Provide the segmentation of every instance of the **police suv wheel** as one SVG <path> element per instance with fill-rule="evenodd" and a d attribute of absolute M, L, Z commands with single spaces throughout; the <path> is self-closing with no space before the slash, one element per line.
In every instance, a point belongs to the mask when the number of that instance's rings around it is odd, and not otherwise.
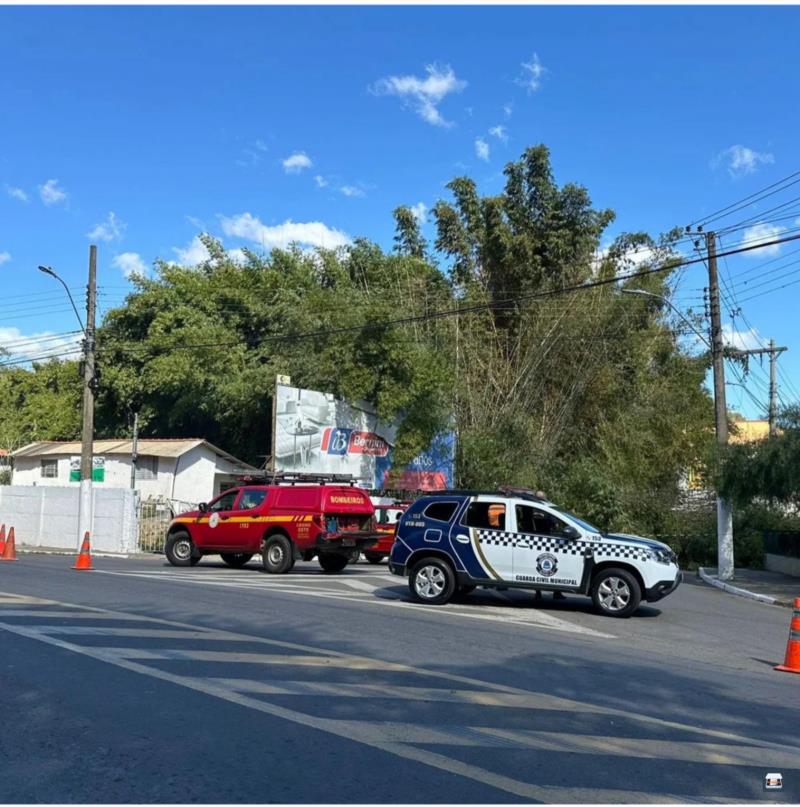
<path fill-rule="evenodd" d="M 242 553 L 221 553 L 222 560 L 229 566 L 233 568 L 240 568 L 247 564 L 252 557 L 252 554 Z"/>
<path fill-rule="evenodd" d="M 638 608 L 641 600 L 641 590 L 638 582 L 632 574 L 623 569 L 610 568 L 600 572 L 594 577 L 591 588 L 592 599 L 597 609 L 604 615 L 621 618 L 628 617 Z"/>
<path fill-rule="evenodd" d="M 292 548 L 290 541 L 285 535 L 273 535 L 264 541 L 262 548 L 262 558 L 265 571 L 272 574 L 282 574 L 286 573 L 293 567 L 294 563 Z"/>
<path fill-rule="evenodd" d="M 193 543 L 188 532 L 182 531 L 174 533 L 167 538 L 165 546 L 165 554 L 167 559 L 171 565 L 180 567 L 193 565 L 200 559 L 194 560 L 195 551 Z"/>
<path fill-rule="evenodd" d="M 447 562 L 434 558 L 428 558 L 421 561 L 414 566 L 409 577 L 409 588 L 412 595 L 417 601 L 436 605 L 445 604 L 451 599 L 456 590 L 456 581 L 455 574 L 452 568 Z"/>

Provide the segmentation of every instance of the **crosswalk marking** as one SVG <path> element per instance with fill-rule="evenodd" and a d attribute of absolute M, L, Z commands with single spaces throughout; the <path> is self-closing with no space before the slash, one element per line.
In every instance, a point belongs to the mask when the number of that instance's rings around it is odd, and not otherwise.
<path fill-rule="evenodd" d="M 577 634 L 596 639 L 614 639 L 612 634 L 577 624 L 532 607 L 521 607 L 511 603 L 501 606 L 452 603 L 434 608 L 407 600 L 405 596 L 393 590 L 398 584 L 382 575 L 374 575 L 384 583 L 383 587 L 362 581 L 367 575 L 358 575 L 358 581 L 347 575 L 335 578 L 325 575 L 301 578 L 295 575 L 276 576 L 229 573 L 226 569 L 211 569 L 183 574 L 180 570 L 134 571 L 126 572 L 98 570 L 102 574 L 224 588 L 238 588 L 249 592 L 276 593 L 357 603 L 398 608 L 430 618 L 442 617 L 474 620 Z M 328 587 L 335 582 L 346 585 L 348 589 L 335 589 Z M 306 585 L 295 586 L 294 581 L 303 579 Z M 501 595 L 496 595 L 496 601 L 506 601 Z"/>

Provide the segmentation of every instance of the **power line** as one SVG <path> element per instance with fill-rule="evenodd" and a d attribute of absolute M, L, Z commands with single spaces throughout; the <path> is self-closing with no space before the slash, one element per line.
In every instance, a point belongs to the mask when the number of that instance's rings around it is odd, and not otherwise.
<path fill-rule="evenodd" d="M 705 227 L 711 222 L 724 217 L 724 215 L 730 215 L 748 204 L 763 200 L 795 184 L 800 181 L 800 170 L 793 173 L 774 183 L 708 215 L 691 222 L 689 226 L 694 226 L 702 224 Z M 789 180 L 795 180 L 790 183 Z"/>
<path fill-rule="evenodd" d="M 262 337 L 251 340 L 252 344 L 300 339 L 318 338 L 368 330 L 384 329 L 392 326 L 441 319 L 489 310 L 500 310 L 517 307 L 520 302 L 549 298 L 563 294 L 592 289 L 675 269 L 679 266 L 686 266 L 704 262 L 705 258 L 685 259 L 680 262 L 631 273 L 561 288 L 519 295 L 509 300 L 489 301 L 472 306 L 458 307 L 390 320 L 385 320 L 337 328 Z M 753 246 L 737 248 L 717 253 L 718 257 L 745 252 L 771 245 L 800 239 L 800 235 L 794 235 Z M 235 342 L 219 342 L 190 345 L 174 345 L 167 349 L 197 349 L 223 347 L 234 347 L 242 343 L 240 339 Z M 142 349 L 154 349 L 143 344 Z"/>

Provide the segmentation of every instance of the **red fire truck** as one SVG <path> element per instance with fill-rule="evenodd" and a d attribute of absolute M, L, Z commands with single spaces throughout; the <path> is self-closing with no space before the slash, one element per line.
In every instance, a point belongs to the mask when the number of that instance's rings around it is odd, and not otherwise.
<path fill-rule="evenodd" d="M 276 574 L 288 573 L 297 559 L 310 560 L 316 556 L 324 572 L 341 572 L 353 552 L 369 549 L 384 535 L 377 530 L 374 507 L 367 493 L 354 485 L 306 475 L 292 476 L 274 476 L 265 484 L 245 484 L 227 490 L 210 502 L 200 504 L 198 510 L 180 514 L 173 519 L 168 528 L 165 546 L 166 558 L 175 566 L 195 565 L 204 554 L 219 554 L 225 563 L 235 568 L 243 566 L 257 553 L 261 553 L 265 571 Z"/>

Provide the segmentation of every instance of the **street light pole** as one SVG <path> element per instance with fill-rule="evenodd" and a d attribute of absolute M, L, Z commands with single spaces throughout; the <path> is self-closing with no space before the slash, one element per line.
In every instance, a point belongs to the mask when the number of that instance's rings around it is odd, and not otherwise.
<path fill-rule="evenodd" d="M 94 394 L 96 386 L 95 357 L 96 282 L 96 245 L 90 245 L 89 272 L 87 291 L 87 318 L 85 328 L 68 287 L 61 277 L 51 267 L 39 266 L 39 270 L 53 277 L 64 286 L 84 335 L 83 346 L 83 390 L 82 413 L 82 443 L 80 473 L 80 485 L 77 547 L 80 548 L 85 533 L 92 531 L 92 520 L 93 498 L 92 487 L 94 420 Z"/>

